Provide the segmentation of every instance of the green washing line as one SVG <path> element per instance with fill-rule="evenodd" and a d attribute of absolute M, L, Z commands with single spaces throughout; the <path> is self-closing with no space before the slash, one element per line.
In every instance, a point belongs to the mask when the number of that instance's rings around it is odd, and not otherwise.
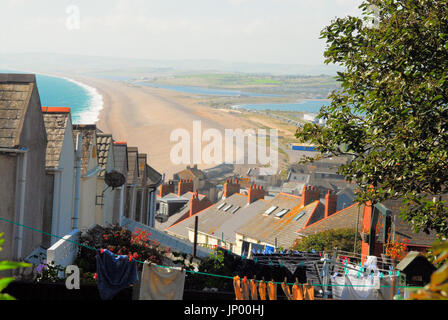
<path fill-rule="evenodd" d="M 76 245 L 84 247 L 91 250 L 97 251 L 97 249 L 93 247 L 73 241 L 74 240 L 65 239 L 62 237 L 31 227 L 0 217 L 0 220 L 22 227 L 44 234 L 53 237 L 72 243 Z M 185 270 L 187 272 L 209 276 L 225 278 L 234 280 L 234 277 L 230 276 L 214 274 L 196 271 L 190 270 Z M 324 286 L 331 287 L 335 286 L 350 287 L 374 287 L 376 286 L 362 285 L 354 285 L 350 286 L 346 285 L 330 284 L 309 284 L 317 287 L 319 286 L 324 287 Z M 403 288 L 420 289 L 423 287 L 394 286 L 397 288 Z M 169 269 L 175 268 L 176 267 L 164 266 L 155 264 L 156 266 Z M 146 262 L 134 259 L 136 262 L 144 264 Z M 393 286 L 380 286 L 380 288 L 390 288 Z M 276 284 L 283 284 L 283 282 L 273 282 Z M 294 283 L 286 283 L 286 285 L 294 285 Z M 256 280 L 256 282 L 260 282 L 263 280 Z"/>

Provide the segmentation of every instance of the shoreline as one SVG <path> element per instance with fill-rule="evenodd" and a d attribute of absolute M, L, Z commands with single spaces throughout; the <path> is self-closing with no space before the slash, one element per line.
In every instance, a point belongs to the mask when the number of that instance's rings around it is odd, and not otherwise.
<path fill-rule="evenodd" d="M 90 86 L 81 81 L 76 80 L 70 76 L 63 74 L 51 73 L 43 72 L 39 72 L 31 70 L 24 70 L 17 69 L 13 70 L 8 70 L 6 71 L 32 74 L 61 79 L 73 83 L 78 86 L 82 88 L 86 93 L 89 98 L 89 105 L 88 110 L 78 112 L 80 120 L 78 124 L 91 124 L 95 123 L 99 120 L 99 116 L 104 106 L 103 97 L 94 86 Z"/>

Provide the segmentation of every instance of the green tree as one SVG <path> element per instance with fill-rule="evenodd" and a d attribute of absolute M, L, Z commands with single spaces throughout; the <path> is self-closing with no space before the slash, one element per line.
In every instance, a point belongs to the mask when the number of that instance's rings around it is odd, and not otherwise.
<path fill-rule="evenodd" d="M 448 208 L 443 197 L 448 190 L 448 2 L 444 0 L 368 0 L 359 5 L 362 12 L 360 17 L 349 16 L 336 19 L 321 31 L 321 38 L 326 39 L 325 62 L 339 64 L 343 69 L 336 78 L 342 86 L 330 95 L 331 105 L 322 108 L 318 118 L 326 120 L 325 125 L 308 124 L 295 135 L 301 140 L 313 142 L 324 156 L 351 155 L 351 162 L 341 167 L 340 171 L 348 180 L 356 182 L 359 186 L 358 201 L 376 203 L 389 199 L 402 199 L 403 207 L 400 216 L 412 225 L 415 231 L 435 231 L 440 236 L 448 236 Z M 371 23 L 372 16 L 376 16 L 375 23 Z"/>
<path fill-rule="evenodd" d="M 301 251 L 305 251 L 309 252 L 313 250 L 320 251 L 331 251 L 336 247 L 341 250 L 345 251 L 352 252 L 355 246 L 355 236 L 356 230 L 352 229 L 334 229 L 330 230 L 324 231 L 297 240 L 291 249 Z M 355 252 L 360 254 L 361 250 L 361 241 L 358 236 Z"/>
<path fill-rule="evenodd" d="M 14 277 L 0 277 L 0 300 L 15 300 L 15 298 L 10 295 L 5 293 L 1 293 L 14 279 Z M 0 261 L 0 271 L 2 271 L 14 269 L 22 267 L 29 267 L 32 265 L 31 264 L 19 262 L 4 261 Z M 2 238 L 3 234 L 4 233 L 0 233 L 0 252 L 2 249 L 1 245 L 4 243 L 4 239 Z"/>

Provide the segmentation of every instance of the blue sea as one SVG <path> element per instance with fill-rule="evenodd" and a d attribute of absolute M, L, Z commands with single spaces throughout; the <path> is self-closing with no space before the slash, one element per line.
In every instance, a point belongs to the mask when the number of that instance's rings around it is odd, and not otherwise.
<path fill-rule="evenodd" d="M 96 90 L 96 89 L 71 79 L 39 74 L 36 74 L 36 80 L 42 107 L 43 106 L 71 107 L 72 122 L 76 124 L 94 124 L 98 119 L 99 112 L 103 105 L 102 97 Z M 22 72 L 7 70 L 0 70 L 0 73 L 25 73 Z"/>

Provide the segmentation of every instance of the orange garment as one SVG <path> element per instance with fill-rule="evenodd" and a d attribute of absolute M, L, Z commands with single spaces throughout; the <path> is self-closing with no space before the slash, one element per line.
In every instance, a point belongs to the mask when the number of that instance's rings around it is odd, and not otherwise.
<path fill-rule="evenodd" d="M 314 300 L 314 286 L 306 284 L 302 287 L 304 287 L 304 292 L 305 300 Z"/>
<path fill-rule="evenodd" d="M 293 300 L 291 293 L 291 291 L 288 285 L 285 282 L 281 284 L 281 286 L 285 295 L 287 298 L 287 300 Z"/>
<path fill-rule="evenodd" d="M 271 280 L 268 284 L 268 292 L 269 300 L 277 300 L 277 284 L 276 284 L 272 281 Z"/>
<path fill-rule="evenodd" d="M 260 300 L 266 300 L 266 283 L 262 280 L 259 285 L 259 290 Z"/>
<path fill-rule="evenodd" d="M 303 292 L 301 286 L 297 284 L 294 284 L 292 288 L 292 294 L 293 300 L 304 300 Z"/>
<path fill-rule="evenodd" d="M 242 290 L 243 300 L 250 300 L 250 293 L 249 286 L 249 282 L 246 276 L 245 276 L 242 281 Z"/>
<path fill-rule="evenodd" d="M 243 300 L 243 297 L 242 293 L 240 277 L 239 276 L 235 276 L 233 279 L 233 283 L 235 292 L 236 300 Z"/>
<path fill-rule="evenodd" d="M 250 287 L 251 299 L 254 300 L 258 300 L 257 287 L 257 283 L 253 278 L 250 282 Z"/>

